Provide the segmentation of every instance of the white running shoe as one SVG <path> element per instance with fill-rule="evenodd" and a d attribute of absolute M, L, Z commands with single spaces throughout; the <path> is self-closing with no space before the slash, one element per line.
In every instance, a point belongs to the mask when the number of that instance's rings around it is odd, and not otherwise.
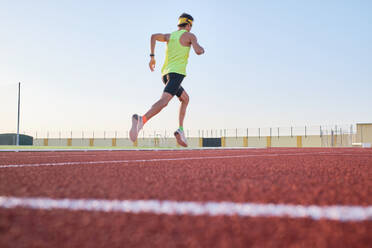
<path fill-rule="evenodd" d="M 176 139 L 178 144 L 184 147 L 187 147 L 188 146 L 186 136 L 185 138 L 184 132 L 179 129 L 176 129 L 178 130 L 174 132 L 174 135 Z"/>
<path fill-rule="evenodd" d="M 130 138 L 132 142 L 135 142 L 137 140 L 138 134 L 143 127 L 143 122 L 142 117 L 137 115 L 138 114 L 134 114 L 132 117 L 132 126 L 130 132 Z"/>

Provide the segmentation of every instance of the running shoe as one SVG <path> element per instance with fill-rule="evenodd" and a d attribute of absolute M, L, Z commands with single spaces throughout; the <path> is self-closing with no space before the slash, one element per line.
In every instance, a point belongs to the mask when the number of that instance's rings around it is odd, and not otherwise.
<path fill-rule="evenodd" d="M 176 139 L 178 144 L 184 147 L 187 147 L 188 146 L 186 137 L 185 137 L 184 133 L 185 132 L 179 129 L 176 129 L 178 130 L 174 132 L 174 135 Z"/>
<path fill-rule="evenodd" d="M 137 140 L 138 134 L 143 127 L 143 122 L 142 117 L 137 115 L 138 114 L 134 114 L 132 117 L 132 126 L 130 132 L 130 138 L 132 142 L 135 142 Z"/>

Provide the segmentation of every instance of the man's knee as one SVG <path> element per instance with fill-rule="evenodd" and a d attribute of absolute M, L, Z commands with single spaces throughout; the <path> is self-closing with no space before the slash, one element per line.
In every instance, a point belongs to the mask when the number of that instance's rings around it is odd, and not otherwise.
<path fill-rule="evenodd" d="M 168 104 L 168 100 L 166 99 L 162 99 L 161 101 L 161 105 L 163 108 L 167 106 Z"/>
<path fill-rule="evenodd" d="M 162 107 L 163 108 L 167 106 L 170 100 L 166 98 L 164 98 L 164 97 L 160 99 L 160 103 Z"/>
<path fill-rule="evenodd" d="M 189 99 L 190 100 L 188 95 L 186 94 L 185 96 L 184 103 L 187 104 L 189 103 Z"/>
<path fill-rule="evenodd" d="M 181 102 L 185 104 L 188 104 L 190 99 L 189 100 L 189 95 L 185 92 L 183 92 L 179 99 L 180 99 Z"/>
<path fill-rule="evenodd" d="M 174 97 L 168 93 L 163 93 L 163 94 L 159 101 L 158 101 L 160 104 L 162 108 L 166 107 L 171 99 Z"/>

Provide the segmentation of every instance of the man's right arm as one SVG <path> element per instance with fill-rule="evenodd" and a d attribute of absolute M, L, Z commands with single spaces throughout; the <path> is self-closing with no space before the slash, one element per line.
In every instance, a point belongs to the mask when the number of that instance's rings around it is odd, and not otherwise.
<path fill-rule="evenodd" d="M 162 34 L 158 33 L 156 34 L 152 34 L 151 39 L 151 54 L 154 54 L 155 50 L 155 47 L 156 41 L 164 42 L 168 42 L 169 38 L 169 34 Z"/>
<path fill-rule="evenodd" d="M 154 57 L 155 53 L 155 47 L 156 41 L 164 42 L 168 42 L 169 40 L 170 35 L 168 34 L 164 34 L 156 33 L 158 34 L 153 34 L 151 37 L 151 39 L 150 44 L 151 42 L 150 49 L 151 59 L 149 65 L 151 71 L 154 71 L 156 62 Z"/>
<path fill-rule="evenodd" d="M 191 34 L 191 44 L 196 54 L 199 55 L 203 54 L 205 52 L 203 47 L 200 46 L 195 35 L 193 34 Z"/>

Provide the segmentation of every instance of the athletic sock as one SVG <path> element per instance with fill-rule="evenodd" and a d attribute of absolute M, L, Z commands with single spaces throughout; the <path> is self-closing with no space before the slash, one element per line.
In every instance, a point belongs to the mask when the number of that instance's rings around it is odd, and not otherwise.
<path fill-rule="evenodd" d="M 147 122 L 147 118 L 144 114 L 142 117 L 143 123 L 144 124 Z"/>
<path fill-rule="evenodd" d="M 180 125 L 179 130 L 183 132 L 184 130 L 182 125 L 181 127 Z"/>

